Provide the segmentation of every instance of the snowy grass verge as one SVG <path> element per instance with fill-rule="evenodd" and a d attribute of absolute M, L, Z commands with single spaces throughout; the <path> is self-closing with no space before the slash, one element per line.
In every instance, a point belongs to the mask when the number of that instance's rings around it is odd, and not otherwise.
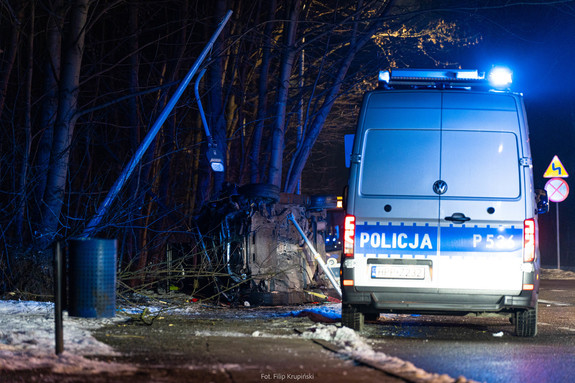
<path fill-rule="evenodd" d="M 124 320 L 118 317 L 114 318 L 90 319 L 68 317 L 65 312 L 63 318 L 65 352 L 60 355 L 55 355 L 55 331 L 54 304 L 47 302 L 21 301 L 0 301 L 0 370 L 17 370 L 41 368 L 48 368 L 57 373 L 96 373 L 102 371 L 134 370 L 131 366 L 95 361 L 84 357 L 91 355 L 117 355 L 110 346 L 98 341 L 91 335 L 90 331 L 109 324 Z"/>

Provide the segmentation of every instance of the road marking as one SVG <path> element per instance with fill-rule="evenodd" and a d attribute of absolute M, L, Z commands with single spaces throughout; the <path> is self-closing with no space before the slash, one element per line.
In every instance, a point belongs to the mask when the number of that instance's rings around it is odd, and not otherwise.
<path fill-rule="evenodd" d="M 572 332 L 575 332 L 575 328 L 564 327 L 560 327 L 557 329 L 570 331 Z"/>
<path fill-rule="evenodd" d="M 571 306 L 571 304 L 567 303 L 552 301 L 539 299 L 538 302 L 540 303 L 552 305 L 559 306 Z"/>

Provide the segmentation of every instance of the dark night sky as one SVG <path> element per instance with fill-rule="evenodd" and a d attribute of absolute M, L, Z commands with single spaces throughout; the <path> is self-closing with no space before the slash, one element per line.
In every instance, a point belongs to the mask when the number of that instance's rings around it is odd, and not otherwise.
<path fill-rule="evenodd" d="M 543 188 L 547 180 L 542 176 L 554 155 L 558 156 L 571 177 L 566 179 L 569 184 L 575 177 L 575 130 L 575 72 L 573 42 L 575 35 L 575 1 L 553 5 L 525 5 L 481 11 L 470 16 L 469 12 L 456 12 L 443 15 L 461 22 L 473 22 L 472 28 L 482 36 L 481 43 L 461 51 L 455 59 L 463 68 L 487 71 L 494 65 L 506 66 L 513 71 L 514 84 L 510 90 L 524 94 L 530 131 L 535 187 Z M 575 266 L 575 182 L 571 195 L 559 205 L 561 246 L 561 266 Z M 556 244 L 555 203 L 550 203 L 550 213 L 540 216 L 540 245 L 543 265 L 555 267 L 557 261 Z"/>
<path fill-rule="evenodd" d="M 523 94 L 528 116 L 533 160 L 533 171 L 536 188 L 543 188 L 548 179 L 542 177 L 554 155 L 558 156 L 571 177 L 566 179 L 569 185 L 575 177 L 575 91 L 575 72 L 573 42 L 575 35 L 575 2 L 553 4 L 549 5 L 526 5 L 482 11 L 473 18 L 475 27 L 482 36 L 481 43 L 464 51 L 456 59 L 462 67 L 486 71 L 494 65 L 506 66 L 513 71 L 513 85 L 511 90 Z M 575 182 L 572 193 L 565 201 L 559 204 L 561 266 L 575 266 Z M 557 263 L 556 240 L 556 203 L 550 203 L 550 213 L 540 216 L 540 245 L 543 265 L 555 267 Z M 469 17 L 463 13 L 452 15 L 461 21 Z"/>
<path fill-rule="evenodd" d="M 523 93 L 529 121 L 532 153 L 534 166 L 533 170 L 536 187 L 543 188 L 547 180 L 542 176 L 554 155 L 558 156 L 571 177 L 567 179 L 568 185 L 575 176 L 574 129 L 575 105 L 573 101 L 575 81 L 574 55 L 572 48 L 572 42 L 575 35 L 575 15 L 566 8 L 546 6 L 519 6 L 507 9 L 498 16 L 500 24 L 494 23 L 482 43 L 470 55 L 472 61 L 477 62 L 477 66 L 485 68 L 493 64 L 502 64 L 512 69 L 514 73 L 514 85 L 512 90 Z M 575 266 L 575 186 L 574 193 L 559 205 L 561 248 L 561 265 Z M 540 244 L 543 264 L 556 266 L 556 203 L 551 203 L 550 213 L 540 216 Z"/>

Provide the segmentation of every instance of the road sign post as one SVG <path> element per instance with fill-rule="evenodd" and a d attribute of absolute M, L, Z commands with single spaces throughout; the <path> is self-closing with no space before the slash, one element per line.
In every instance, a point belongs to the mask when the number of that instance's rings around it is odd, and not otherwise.
<path fill-rule="evenodd" d="M 557 252 L 557 269 L 561 270 L 560 263 L 560 246 L 559 219 L 559 203 L 557 202 L 555 203 L 556 207 L 556 232 Z"/>
<path fill-rule="evenodd" d="M 552 160 L 545 173 L 544 174 L 544 178 L 552 178 L 545 184 L 545 189 L 547 192 L 549 200 L 556 203 L 556 230 L 557 252 L 557 269 L 560 269 L 560 243 L 559 210 L 559 203 L 565 200 L 569 193 L 569 187 L 567 183 L 563 178 L 567 178 L 569 176 L 565 168 L 557 156 L 555 155 Z"/>

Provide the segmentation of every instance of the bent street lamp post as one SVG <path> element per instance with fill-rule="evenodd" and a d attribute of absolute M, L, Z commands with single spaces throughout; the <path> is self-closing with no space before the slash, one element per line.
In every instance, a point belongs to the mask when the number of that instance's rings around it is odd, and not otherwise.
<path fill-rule="evenodd" d="M 232 12 L 230 9 L 226 14 L 208 43 L 194 63 L 192 67 L 176 90 L 174 94 L 138 148 L 134 156 L 130 161 L 112 187 L 105 199 L 100 206 L 96 214 L 89 222 L 81 236 L 82 237 L 88 237 L 96 232 L 97 227 L 115 199 L 123 186 L 137 165 L 169 115 L 203 61 L 208 54 L 216 40 L 231 16 Z"/>

